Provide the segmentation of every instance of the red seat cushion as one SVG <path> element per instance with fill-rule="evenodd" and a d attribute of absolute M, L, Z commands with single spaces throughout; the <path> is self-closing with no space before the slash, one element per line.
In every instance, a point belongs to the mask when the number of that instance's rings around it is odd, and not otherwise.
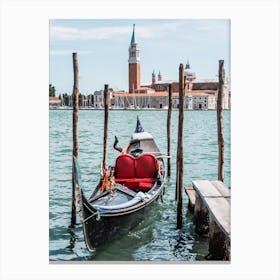
<path fill-rule="evenodd" d="M 131 182 L 142 182 L 153 183 L 155 182 L 155 178 L 115 178 L 115 181 L 118 182 L 124 182 L 122 181 Z"/>
<path fill-rule="evenodd" d="M 134 165 L 135 158 L 132 156 L 128 154 L 122 154 L 117 157 L 115 167 L 115 177 L 118 178 L 134 178 L 136 177 L 135 172 L 135 163 Z"/>
<path fill-rule="evenodd" d="M 152 188 L 153 187 L 153 183 L 149 182 L 139 182 L 138 187 L 140 190 L 148 190 Z"/>
<path fill-rule="evenodd" d="M 115 181 L 126 187 L 132 190 L 136 191 L 140 190 L 139 187 L 139 182 L 134 181 L 130 181 L 125 180 L 121 181 Z"/>
<path fill-rule="evenodd" d="M 157 177 L 158 169 L 158 163 L 156 157 L 151 154 L 144 154 L 135 160 L 135 172 L 136 178 L 155 178 Z"/>
<path fill-rule="evenodd" d="M 146 191 L 150 189 L 153 185 L 155 183 L 158 171 L 158 163 L 156 158 L 151 154 L 145 154 L 139 157 L 140 158 L 135 158 L 128 154 L 120 154 L 116 160 L 115 169 L 115 181 L 133 190 L 141 190 Z"/>

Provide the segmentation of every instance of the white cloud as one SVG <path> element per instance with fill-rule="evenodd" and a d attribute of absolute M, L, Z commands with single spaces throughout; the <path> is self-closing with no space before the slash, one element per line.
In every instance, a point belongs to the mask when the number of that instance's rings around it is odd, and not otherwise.
<path fill-rule="evenodd" d="M 70 55 L 74 52 L 76 52 L 80 55 L 86 54 L 90 54 L 94 52 L 90 51 L 85 51 L 69 50 L 50 50 L 49 54 L 52 56 L 59 56 Z"/>
<path fill-rule="evenodd" d="M 53 26 L 50 30 L 50 36 L 52 40 L 57 41 L 62 41 L 83 40 L 97 40 L 108 39 L 114 36 L 117 36 L 127 34 L 132 31 L 125 27 L 105 27 L 86 29 L 70 28 L 62 26 Z"/>
<path fill-rule="evenodd" d="M 137 37 L 143 38 L 158 37 L 162 37 L 171 32 L 177 30 L 181 25 L 182 27 L 182 22 L 171 22 L 173 23 L 168 23 L 156 24 L 148 26 L 141 26 L 137 28 Z"/>
<path fill-rule="evenodd" d="M 196 27 L 196 31 L 204 31 L 209 32 L 207 31 L 223 32 L 227 32 L 229 27 L 230 21 L 225 19 L 221 19 L 223 20 L 207 20 L 201 21 L 201 25 L 199 25 Z"/>
<path fill-rule="evenodd" d="M 50 36 L 51 40 L 56 41 L 62 41 L 85 40 L 99 40 L 110 39 L 114 37 L 125 36 L 130 36 L 132 31 L 132 26 L 124 26 L 120 27 L 116 26 L 106 27 L 91 28 L 85 29 L 73 28 L 62 26 L 50 26 Z M 170 22 L 172 23 L 153 24 L 146 26 L 136 26 L 136 34 L 137 38 L 141 38 L 160 37 L 164 36 L 168 33 L 173 31 L 181 25 L 182 25 L 182 22 Z"/>

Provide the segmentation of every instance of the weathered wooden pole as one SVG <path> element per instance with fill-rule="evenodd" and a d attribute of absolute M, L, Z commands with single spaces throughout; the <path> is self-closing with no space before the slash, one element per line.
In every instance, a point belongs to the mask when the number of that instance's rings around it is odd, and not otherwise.
<path fill-rule="evenodd" d="M 182 205 L 182 199 L 183 177 L 183 133 L 184 111 L 184 68 L 183 64 L 180 64 L 179 71 L 179 108 L 178 129 L 178 133 L 177 154 L 177 168 L 176 185 L 177 213 L 177 228 L 182 228 L 182 220 L 183 216 Z"/>
<path fill-rule="evenodd" d="M 219 60 L 219 84 L 217 100 L 217 122 L 218 142 L 218 180 L 222 181 L 223 183 L 224 179 L 224 146 L 223 117 L 222 118 L 223 105 L 222 107 L 224 96 L 224 83 L 225 77 L 224 64 L 224 60 Z"/>
<path fill-rule="evenodd" d="M 74 155 L 77 159 L 78 157 L 78 120 L 79 100 L 79 93 L 78 72 L 78 62 L 77 53 L 72 53 L 73 59 L 74 80 L 73 93 L 73 157 Z M 75 192 L 74 171 L 74 165 L 72 168 L 72 207 L 71 224 L 72 226 L 76 224 L 76 197 Z"/>
<path fill-rule="evenodd" d="M 168 154 L 167 163 L 167 176 L 170 177 L 171 173 L 171 157 L 170 159 L 171 153 L 171 122 L 172 104 L 172 88 L 171 84 L 169 84 L 169 88 L 168 93 L 169 91 L 168 98 L 168 106 L 167 123 L 167 156 Z"/>
<path fill-rule="evenodd" d="M 108 84 L 105 84 L 104 89 L 104 139 L 103 144 L 104 142 L 103 151 L 103 157 L 102 166 L 104 170 L 106 168 L 107 160 L 107 149 L 108 127 L 109 106 L 109 99 Z"/>

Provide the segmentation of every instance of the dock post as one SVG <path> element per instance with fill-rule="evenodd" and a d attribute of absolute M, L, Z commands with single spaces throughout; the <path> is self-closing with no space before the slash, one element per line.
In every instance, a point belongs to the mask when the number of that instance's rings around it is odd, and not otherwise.
<path fill-rule="evenodd" d="M 224 81 L 225 77 L 224 64 L 224 60 L 219 60 L 219 84 L 217 100 L 217 122 L 218 142 L 218 180 L 224 182 L 224 143 L 223 124 L 223 120 L 222 113 L 223 109 L 224 89 Z"/>
<path fill-rule="evenodd" d="M 79 100 L 79 92 L 78 71 L 78 62 L 77 53 L 73 53 L 72 55 L 73 59 L 74 80 L 73 93 L 73 154 L 77 159 L 78 157 L 78 120 Z M 73 170 L 74 166 L 72 166 L 72 207 L 71 224 L 73 227 L 76 223 L 76 200 L 75 189 L 74 176 L 74 172 Z"/>
<path fill-rule="evenodd" d="M 180 64 L 179 71 L 179 108 L 178 129 L 178 133 L 177 154 L 177 162 L 176 183 L 176 189 L 177 211 L 177 229 L 182 228 L 182 219 L 183 215 L 182 210 L 182 199 L 183 177 L 183 133 L 184 111 L 184 68 L 183 64 Z"/>
<path fill-rule="evenodd" d="M 203 236 L 207 236 L 209 232 L 209 214 L 208 210 L 205 206 L 202 200 L 198 194 L 196 192 L 195 201 L 194 214 L 195 232 L 199 235 Z"/>
<path fill-rule="evenodd" d="M 210 215 L 209 230 L 209 254 L 206 259 L 215 260 L 230 260 L 230 240 L 226 238 L 226 236 L 217 225 L 216 223 Z"/>
<path fill-rule="evenodd" d="M 230 232 L 230 205 L 231 197 L 229 188 L 220 181 L 197 180 L 199 181 L 193 181 L 193 187 L 196 193 L 194 212 L 194 220 L 196 228 L 196 233 L 200 235 L 208 236 L 209 240 L 209 253 L 205 258 L 208 260 L 223 260 L 227 261 L 230 260 L 231 235 Z"/>
<path fill-rule="evenodd" d="M 171 153 L 171 123 L 172 105 L 172 86 L 173 85 L 169 84 L 168 97 L 168 106 L 167 123 L 167 156 L 168 154 L 167 163 L 167 176 L 170 177 L 171 175 L 171 157 L 170 159 Z"/>
<path fill-rule="evenodd" d="M 191 213 L 194 214 L 195 202 L 196 198 L 195 197 L 196 193 L 192 185 L 189 185 L 185 186 L 185 191 L 188 197 L 188 208 Z"/>
<path fill-rule="evenodd" d="M 108 127 L 109 106 L 109 99 L 108 84 L 105 84 L 104 89 L 104 138 L 103 155 L 102 168 L 104 169 L 106 168 L 107 160 L 107 149 Z"/>

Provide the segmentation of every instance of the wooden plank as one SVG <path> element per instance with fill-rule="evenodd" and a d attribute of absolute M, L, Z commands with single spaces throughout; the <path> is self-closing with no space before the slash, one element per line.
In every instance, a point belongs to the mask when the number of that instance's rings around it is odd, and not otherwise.
<path fill-rule="evenodd" d="M 189 199 L 189 203 L 191 208 L 193 209 L 195 205 L 195 191 L 192 185 L 189 185 L 185 186 L 185 191 Z"/>
<path fill-rule="evenodd" d="M 193 185 L 195 190 L 203 197 L 208 196 L 212 196 L 220 197 L 222 196 L 220 192 L 215 188 L 213 186 L 210 181 L 204 180 L 200 180 L 196 181 L 193 181 Z"/>
<path fill-rule="evenodd" d="M 221 194 L 222 196 L 226 197 L 230 197 L 230 190 L 223 182 L 219 181 L 210 181 L 214 186 Z"/>
<path fill-rule="evenodd" d="M 230 190 L 223 182 L 219 181 L 211 181 L 211 185 L 212 183 L 216 189 L 220 192 L 222 196 L 225 196 L 223 197 L 227 199 L 226 200 L 230 203 L 231 194 Z"/>
<path fill-rule="evenodd" d="M 216 198 L 218 197 L 212 198 L 205 197 L 204 199 L 206 203 L 206 206 L 217 224 L 221 229 L 227 236 L 230 236 L 230 205 L 227 201 L 227 200 L 222 197 Z"/>
<path fill-rule="evenodd" d="M 193 181 L 193 186 L 196 192 L 200 197 L 210 213 L 217 224 L 226 235 L 230 238 L 230 204 L 218 190 L 210 181 L 204 180 L 199 180 L 197 181 Z"/>

